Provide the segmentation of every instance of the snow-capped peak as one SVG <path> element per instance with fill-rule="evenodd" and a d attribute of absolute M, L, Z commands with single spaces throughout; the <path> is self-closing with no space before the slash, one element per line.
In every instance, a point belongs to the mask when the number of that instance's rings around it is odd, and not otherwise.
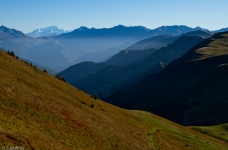
<path fill-rule="evenodd" d="M 69 32 L 67 31 L 62 30 L 64 29 L 60 29 L 56 26 L 51 26 L 44 28 L 40 28 L 33 31 L 29 33 L 27 33 L 28 36 L 35 37 L 50 36 L 58 35 L 61 34 Z"/>

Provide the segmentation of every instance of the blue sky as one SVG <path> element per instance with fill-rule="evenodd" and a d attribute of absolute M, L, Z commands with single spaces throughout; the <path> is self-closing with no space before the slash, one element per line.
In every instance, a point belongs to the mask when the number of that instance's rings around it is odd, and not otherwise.
<path fill-rule="evenodd" d="M 228 27 L 228 21 L 227 17 L 228 13 L 228 0 L 155 0 L 0 0 L 0 25 L 2 25 L 20 30 L 25 33 L 32 31 L 37 28 L 46 27 L 51 25 L 55 25 L 65 30 L 70 30 L 75 29 L 81 26 L 93 27 L 97 28 L 112 27 L 121 24 L 127 26 L 136 26 L 140 25 L 152 29 L 164 25 L 186 25 L 192 27 L 198 26 L 212 30 Z"/>

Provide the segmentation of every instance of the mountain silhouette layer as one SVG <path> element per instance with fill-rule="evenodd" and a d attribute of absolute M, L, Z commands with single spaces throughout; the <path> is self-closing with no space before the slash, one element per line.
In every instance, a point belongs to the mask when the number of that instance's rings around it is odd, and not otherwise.
<path fill-rule="evenodd" d="M 158 50 L 157 49 L 135 50 L 124 50 L 115 55 L 108 60 L 102 63 L 96 63 L 86 62 L 72 66 L 63 71 L 59 73 L 66 78 L 67 82 L 75 86 L 92 94 L 98 94 L 100 98 L 104 100 L 113 94 L 141 80 L 142 78 L 151 73 L 156 73 L 164 69 L 166 65 L 175 59 L 179 58 L 184 54 L 192 47 L 203 40 L 202 35 L 207 34 L 203 31 L 200 35 L 199 32 L 192 33 L 185 33 L 198 36 L 185 36 L 185 34 L 178 36 L 177 40 L 167 46 L 162 48 Z M 87 67 L 83 67 L 86 63 Z M 81 76 L 82 73 L 85 76 Z"/>
<path fill-rule="evenodd" d="M 228 97 L 226 90 L 228 81 L 226 77 L 228 69 L 227 65 L 228 53 L 228 32 L 218 33 L 208 39 L 206 39 L 189 50 L 185 55 L 169 64 L 166 69 L 156 74 L 149 75 L 141 81 L 133 86 L 121 91 L 117 94 L 110 97 L 107 101 L 111 103 L 125 108 L 146 110 L 154 113 L 181 124 L 188 125 L 214 125 L 228 122 L 226 115 L 228 113 L 226 108 L 228 107 L 227 97 Z"/>

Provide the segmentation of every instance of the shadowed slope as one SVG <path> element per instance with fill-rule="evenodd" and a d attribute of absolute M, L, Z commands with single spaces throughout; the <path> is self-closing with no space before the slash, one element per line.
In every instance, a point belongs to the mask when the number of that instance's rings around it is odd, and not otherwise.
<path fill-rule="evenodd" d="M 77 81 L 71 84 L 79 88 L 87 91 L 91 94 L 99 94 L 101 99 L 105 100 L 111 95 L 129 86 L 129 84 L 126 86 L 124 80 L 131 79 L 126 82 L 131 82 L 130 84 L 136 83 L 133 81 L 140 81 L 144 77 L 150 73 L 155 73 L 163 70 L 163 66 L 162 68 L 155 68 L 160 66 L 154 66 L 160 62 L 166 63 L 170 63 L 171 61 L 180 57 L 196 44 L 202 41 L 203 39 L 199 37 L 189 37 L 183 36 L 177 40 L 173 43 L 164 48 L 158 50 L 152 49 L 141 51 L 122 51 L 105 63 L 113 64 L 113 67 L 108 66 L 93 74 L 84 77 Z M 140 76 L 136 75 L 140 73 Z M 115 87 L 118 86 L 118 88 Z"/>
<path fill-rule="evenodd" d="M 227 100 L 228 96 L 226 91 L 228 83 L 226 75 L 228 74 L 228 50 L 227 46 L 228 42 L 228 33 L 219 33 L 208 39 L 198 44 L 190 50 L 182 57 L 174 61 L 163 71 L 157 74 L 153 74 L 148 76 L 143 80 L 130 88 L 115 95 L 109 99 L 109 102 L 126 108 L 147 110 L 179 123 L 181 124 L 185 123 L 186 119 L 185 113 L 194 106 L 196 108 L 187 114 L 190 121 L 187 125 L 214 125 L 228 122 L 227 113 L 228 102 Z M 189 99 L 194 96 L 199 99 L 189 104 Z"/>
<path fill-rule="evenodd" d="M 145 49 L 154 48 L 158 49 L 162 47 L 164 47 L 178 39 L 180 37 L 174 37 L 170 35 L 161 35 L 157 36 L 151 37 L 150 38 L 139 41 L 135 43 L 127 48 L 125 49 L 130 50 L 141 50 Z"/>
<path fill-rule="evenodd" d="M 119 53 L 115 55 L 111 58 L 105 62 L 103 62 L 110 65 L 121 66 L 127 66 L 137 61 L 144 59 L 149 56 L 153 54 L 153 53 L 157 51 L 158 50 L 151 48 L 153 49 L 141 50 L 123 50 L 119 52 Z"/>

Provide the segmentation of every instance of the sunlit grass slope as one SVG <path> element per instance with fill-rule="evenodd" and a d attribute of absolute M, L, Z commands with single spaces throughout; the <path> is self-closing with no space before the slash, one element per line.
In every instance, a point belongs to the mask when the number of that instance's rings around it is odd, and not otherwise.
<path fill-rule="evenodd" d="M 226 55 L 228 54 L 227 50 L 228 42 L 228 32 L 223 32 L 225 33 L 220 33 L 216 34 L 211 38 L 208 40 L 209 42 L 210 43 L 205 46 L 196 50 L 196 53 L 201 56 L 197 59 L 195 60 L 200 60 L 208 58 L 215 57 L 219 56 Z"/>
<path fill-rule="evenodd" d="M 52 149 L 56 150 L 79 149 L 94 149 L 98 150 L 119 149 L 138 149 L 142 150 L 157 149 L 213 149 L 226 149 L 228 145 L 226 142 L 194 131 L 171 122 L 155 115 L 141 111 L 132 111 L 119 108 L 103 102 L 99 100 L 95 100 L 83 92 L 51 76 L 12 57 L 4 52 L 0 51 L 0 148 L 3 146 L 22 146 L 28 149 Z"/>
<path fill-rule="evenodd" d="M 222 125 L 210 126 L 194 126 L 189 128 L 191 128 L 202 133 L 215 137 L 224 141 L 228 143 L 228 124 L 220 124 Z"/>

